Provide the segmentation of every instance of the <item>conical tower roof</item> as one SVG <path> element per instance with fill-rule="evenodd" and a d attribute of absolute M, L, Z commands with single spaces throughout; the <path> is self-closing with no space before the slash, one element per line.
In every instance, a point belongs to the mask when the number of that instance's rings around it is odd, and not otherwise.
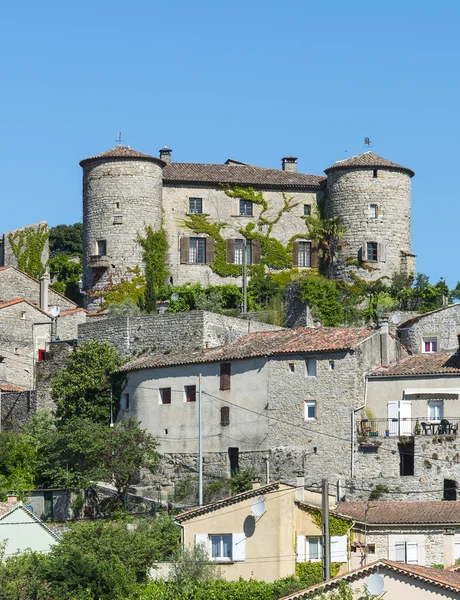
<path fill-rule="evenodd" d="M 163 167 L 167 164 L 158 158 L 142 153 L 127 146 L 117 145 L 116 147 L 94 156 L 82 160 L 79 164 L 83 166 L 93 161 L 106 160 L 132 160 L 153 162 Z"/>
<path fill-rule="evenodd" d="M 336 162 L 330 167 L 325 170 L 326 174 L 332 171 L 341 169 L 344 170 L 366 168 L 385 168 L 401 170 L 407 173 L 411 177 L 415 175 L 414 171 L 375 154 L 375 153 L 369 151 L 364 153 Z"/>

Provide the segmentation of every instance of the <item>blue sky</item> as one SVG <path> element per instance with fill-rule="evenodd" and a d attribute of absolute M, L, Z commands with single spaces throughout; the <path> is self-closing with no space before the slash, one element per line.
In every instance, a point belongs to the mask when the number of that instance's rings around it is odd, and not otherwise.
<path fill-rule="evenodd" d="M 319 174 L 335 161 L 364 151 L 363 137 L 370 136 L 374 152 L 417 171 L 413 183 L 413 249 L 418 255 L 418 269 L 435 280 L 444 275 L 452 288 L 460 278 L 457 255 L 459 217 L 457 181 L 459 126 L 459 44 L 460 2 L 451 0 L 430 4 L 412 0 L 379 3 L 357 0 L 286 0 L 282 2 L 255 0 L 214 1 L 102 0 L 67 2 L 24 0 L 20 3 L 3 3 L 0 15 L 0 93 L 2 192 L 1 232 L 43 219 L 53 225 L 81 220 L 81 159 L 113 147 L 118 130 L 130 146 L 154 156 L 165 143 L 173 149 L 173 160 L 188 162 L 223 162 L 229 157 L 268 167 L 279 167 L 282 155 L 298 155 L 300 171 Z"/>

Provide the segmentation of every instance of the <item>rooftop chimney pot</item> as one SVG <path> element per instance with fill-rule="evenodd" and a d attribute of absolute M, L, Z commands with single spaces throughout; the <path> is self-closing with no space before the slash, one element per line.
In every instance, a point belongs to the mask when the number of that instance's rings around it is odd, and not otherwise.
<path fill-rule="evenodd" d="M 164 161 L 164 162 L 168 164 L 171 163 L 171 156 L 172 150 L 170 149 L 165 145 L 164 147 L 160 149 L 159 154 L 160 159 Z"/>
<path fill-rule="evenodd" d="M 282 158 L 282 170 L 284 171 L 297 172 L 297 157 L 287 156 L 289 157 L 286 157 Z"/>
<path fill-rule="evenodd" d="M 260 488 L 261 487 L 261 483 L 260 478 L 256 477 L 252 480 L 252 489 L 255 490 Z"/>
<path fill-rule="evenodd" d="M 7 502 L 12 504 L 17 502 L 18 500 L 18 496 L 13 494 L 8 494 L 7 497 Z"/>

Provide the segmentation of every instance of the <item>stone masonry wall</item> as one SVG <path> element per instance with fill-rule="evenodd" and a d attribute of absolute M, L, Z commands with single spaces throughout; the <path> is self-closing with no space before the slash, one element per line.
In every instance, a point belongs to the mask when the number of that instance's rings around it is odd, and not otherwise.
<path fill-rule="evenodd" d="M 50 391 L 50 384 L 54 375 L 58 373 L 64 366 L 67 358 L 71 352 L 76 348 L 72 343 L 64 342 L 53 342 L 49 344 L 49 359 L 37 363 L 36 368 L 36 381 L 37 411 L 48 411 L 53 412 L 56 408 L 54 402 L 51 398 Z"/>
<path fill-rule="evenodd" d="M 16 432 L 20 432 L 23 425 L 27 424 L 36 410 L 36 391 L 15 392 L 11 391 L 1 391 L 1 426 L 0 430 L 3 432 L 7 431 Z"/>
<path fill-rule="evenodd" d="M 40 302 L 40 282 L 15 268 L 8 268 L 0 269 L 0 302 L 8 301 L 17 298 L 24 298 L 38 306 Z M 49 288 L 49 306 L 57 305 L 62 309 L 71 309 L 76 307 L 75 303 L 54 291 L 52 288 Z"/>
<path fill-rule="evenodd" d="M 460 303 L 455 304 L 422 316 L 417 321 L 405 327 L 403 322 L 399 330 L 401 343 L 407 347 L 411 353 L 416 354 L 421 353 L 423 349 L 423 337 L 435 337 L 438 341 L 438 352 L 455 352 L 458 348 L 458 343 L 457 334 L 460 333 Z"/>
<path fill-rule="evenodd" d="M 39 222 L 5 233 L 3 236 L 3 250 L 2 254 L 3 258 L 3 266 L 8 266 L 6 265 L 17 267 L 17 260 L 14 254 L 10 243 L 9 236 L 10 234 L 14 234 L 28 228 L 36 229 L 40 226 L 44 225 L 48 228 L 48 222 Z M 49 261 L 49 240 L 47 240 L 44 246 L 41 258 L 42 263 L 45 264 Z"/>

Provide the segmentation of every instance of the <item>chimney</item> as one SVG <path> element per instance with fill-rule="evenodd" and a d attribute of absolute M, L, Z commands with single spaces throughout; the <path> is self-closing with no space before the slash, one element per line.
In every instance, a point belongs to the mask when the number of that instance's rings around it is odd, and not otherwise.
<path fill-rule="evenodd" d="M 444 569 L 447 569 L 455 564 L 455 546 L 454 541 L 455 531 L 452 529 L 446 529 L 443 536 L 444 563 Z"/>
<path fill-rule="evenodd" d="M 389 366 L 390 359 L 389 354 L 389 329 L 388 318 L 383 317 L 379 323 L 380 333 L 380 338 L 381 360 L 381 365 L 385 367 Z"/>
<path fill-rule="evenodd" d="M 11 504 L 13 504 L 17 502 L 18 500 L 18 496 L 13 494 L 8 494 L 7 497 L 7 502 Z"/>
<path fill-rule="evenodd" d="M 296 484 L 295 499 L 298 501 L 304 501 L 305 481 L 304 473 L 302 472 L 298 472 L 296 478 Z"/>
<path fill-rule="evenodd" d="M 171 156 L 172 150 L 170 149 L 165 145 L 164 147 L 160 149 L 159 154 L 160 159 L 164 161 L 165 163 L 170 164 L 171 162 Z"/>
<path fill-rule="evenodd" d="M 285 171 L 293 172 L 297 172 L 297 158 L 295 157 L 290 156 L 282 158 L 282 170 Z"/>
<path fill-rule="evenodd" d="M 43 310 L 47 312 L 49 304 L 49 276 L 46 272 L 40 279 L 40 292 L 39 307 Z"/>
<path fill-rule="evenodd" d="M 256 477 L 252 480 L 252 489 L 255 490 L 260 488 L 261 486 L 260 478 Z"/>

